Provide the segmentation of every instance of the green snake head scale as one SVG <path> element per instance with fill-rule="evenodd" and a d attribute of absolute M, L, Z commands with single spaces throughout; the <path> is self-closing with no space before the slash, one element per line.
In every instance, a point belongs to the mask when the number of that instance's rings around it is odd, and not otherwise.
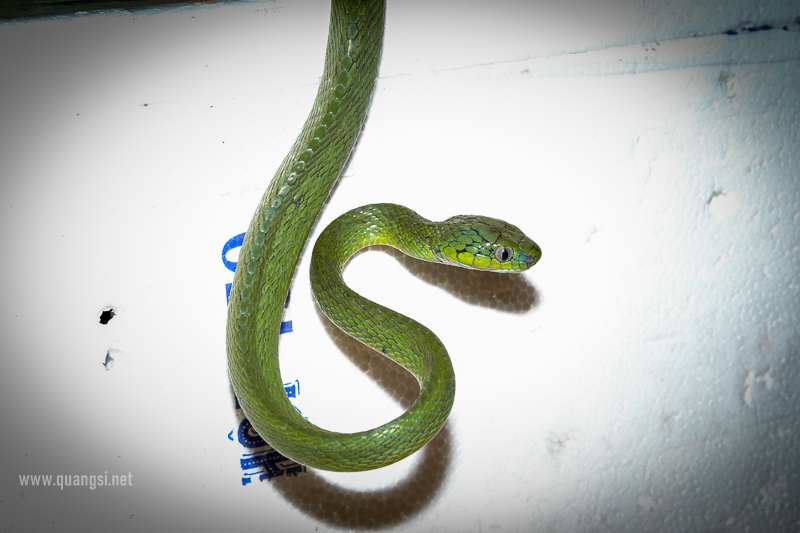
<path fill-rule="evenodd" d="M 541 249 L 533 240 L 529 238 L 517 227 L 504 221 L 484 216 L 468 215 L 459 215 L 446 220 L 439 225 L 439 239 L 435 246 L 435 254 L 441 262 L 472 269 L 487 270 L 502 272 L 522 272 L 536 264 L 541 256 Z"/>

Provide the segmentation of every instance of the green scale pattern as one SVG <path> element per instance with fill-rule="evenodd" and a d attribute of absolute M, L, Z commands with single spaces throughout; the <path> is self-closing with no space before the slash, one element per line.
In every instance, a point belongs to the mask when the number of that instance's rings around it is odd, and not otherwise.
<path fill-rule="evenodd" d="M 410 255 L 436 262 L 429 246 L 422 245 L 435 239 L 437 230 L 434 225 L 407 208 L 391 204 L 375 204 L 355 209 L 339 217 L 324 230 L 315 244 L 310 272 L 312 291 L 321 310 L 346 333 L 401 365 L 415 376 L 420 385 L 420 394 L 412 406 L 398 418 L 375 429 L 350 435 L 337 436 L 337 440 L 347 446 L 360 446 L 365 451 L 366 469 L 376 468 L 393 463 L 415 452 L 437 434 L 450 413 L 455 395 L 455 375 L 445 347 L 434 333 L 414 320 L 366 299 L 345 285 L 342 274 L 345 264 L 354 253 L 365 246 L 380 244 L 393 246 Z"/>
<path fill-rule="evenodd" d="M 383 36 L 385 1 L 333 1 L 324 74 L 314 107 L 292 149 L 276 173 L 251 222 L 242 247 L 230 297 L 227 326 L 227 351 L 230 378 L 241 406 L 255 429 L 273 448 L 297 462 L 320 469 L 338 471 L 363 471 L 387 466 L 415 452 L 437 434 L 451 412 L 455 391 L 455 378 L 450 360 L 440 340 L 429 330 L 413 320 L 361 297 L 344 284 L 341 271 L 354 252 L 372 244 L 387 244 L 420 259 L 500 272 L 521 272 L 538 262 L 542 250 L 515 226 L 499 220 L 477 216 L 457 216 L 440 223 L 430 222 L 407 208 L 388 203 L 360 207 L 341 216 L 323 231 L 312 253 L 311 284 L 319 306 L 340 329 L 408 369 L 420 381 L 420 395 L 409 410 L 396 419 L 373 430 L 350 434 L 327 431 L 310 423 L 293 408 L 284 391 L 278 363 L 278 339 L 284 303 L 299 258 L 311 228 L 347 160 L 363 123 L 377 74 Z"/>
<path fill-rule="evenodd" d="M 341 453 L 341 444 L 325 450 L 316 441 L 332 434 L 309 423 L 291 405 L 284 390 L 278 363 L 278 340 L 283 307 L 299 257 L 315 220 L 350 154 L 363 124 L 377 74 L 382 45 L 386 6 L 384 1 L 345 1 L 333 0 L 324 71 L 313 108 L 300 134 L 269 185 L 248 228 L 240 253 L 229 302 L 227 326 L 227 347 L 229 374 L 240 404 L 253 426 L 268 443 L 286 456 L 310 466 L 332 470 L 357 470 L 365 461 L 355 450 L 349 455 Z"/>

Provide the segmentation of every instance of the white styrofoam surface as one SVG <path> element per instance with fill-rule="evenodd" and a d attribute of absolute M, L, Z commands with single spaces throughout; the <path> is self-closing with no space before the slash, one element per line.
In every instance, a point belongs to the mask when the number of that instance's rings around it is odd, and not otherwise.
<path fill-rule="evenodd" d="M 390 2 L 380 76 L 365 131 L 314 233 L 351 207 L 385 200 L 406 205 L 434 220 L 472 212 L 503 218 L 520 226 L 543 247 L 543 260 L 528 274 L 512 278 L 436 268 L 379 251 L 364 252 L 349 265 L 345 279 L 358 291 L 425 324 L 441 337 L 454 360 L 459 390 L 451 420 L 425 451 L 393 467 L 363 474 L 306 473 L 242 485 L 244 448 L 228 435 L 238 427 L 224 356 L 225 286 L 233 277 L 219 258 L 224 242 L 244 230 L 263 189 L 296 135 L 315 95 L 326 39 L 326 3 L 260 2 L 22 23 L 0 27 L 0 160 L 3 262 L 0 523 L 4 530 L 162 530 L 190 526 L 200 530 L 322 531 L 348 529 L 415 531 L 794 531 L 800 528 L 800 416 L 797 411 L 800 382 L 800 98 L 798 2 L 659 3 L 661 2 Z M 302 383 L 296 404 L 312 421 L 332 429 L 355 431 L 389 420 L 414 396 L 414 382 L 332 330 L 309 295 L 307 255 L 303 256 L 289 312 L 294 331 L 281 341 L 283 381 Z M 132 474 L 130 487 L 23 487 L 20 475 L 105 474 Z M 107 326 L 97 318 L 110 305 L 119 313 Z M 115 365 L 107 372 L 102 365 L 110 349 Z"/>

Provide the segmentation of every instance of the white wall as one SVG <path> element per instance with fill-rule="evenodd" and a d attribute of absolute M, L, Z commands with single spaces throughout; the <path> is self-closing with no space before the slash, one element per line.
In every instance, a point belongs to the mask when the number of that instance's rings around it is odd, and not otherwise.
<path fill-rule="evenodd" d="M 4 530 L 164 530 L 190 525 L 199 530 L 319 531 L 380 528 L 399 531 L 795 531 L 800 527 L 800 417 L 797 410 L 800 381 L 800 93 L 800 2 L 390 2 L 380 76 L 364 134 L 314 233 L 352 206 L 384 201 L 404 204 L 433 219 L 476 212 L 513 221 L 542 245 L 543 259 L 530 273 L 514 278 L 453 272 L 372 250 L 352 261 L 346 279 L 357 290 L 426 324 L 442 338 L 454 360 L 459 390 L 451 419 L 427 450 L 397 465 L 367 474 L 337 475 L 308 472 L 260 483 L 257 469 L 241 470 L 244 455 L 224 360 L 225 286 L 233 278 L 219 257 L 226 240 L 244 231 L 263 190 L 309 112 L 321 71 L 328 17 L 326 2 L 256 2 L 7 24 L 0 28 L 0 188 L 3 261 L 0 514 Z M 283 380 L 301 384 L 296 404 L 311 421 L 334 430 L 364 429 L 390 419 L 413 397 L 415 385 L 393 367 L 336 333 L 316 309 L 307 285 L 308 253 L 301 263 L 289 312 L 294 331 L 281 342 Z M 131 474 L 132 487 L 22 487 L 20 474 L 105 474 Z M 106 327 L 97 319 L 106 306 L 119 313 Z M 115 361 L 109 372 L 101 364 L 109 350 Z"/>

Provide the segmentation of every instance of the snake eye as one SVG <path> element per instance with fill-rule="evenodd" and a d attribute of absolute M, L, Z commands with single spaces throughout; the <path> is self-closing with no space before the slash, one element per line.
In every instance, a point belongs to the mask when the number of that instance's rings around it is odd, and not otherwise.
<path fill-rule="evenodd" d="M 513 250 L 508 246 L 499 246 L 495 251 L 495 258 L 501 263 L 505 263 L 511 260 L 513 256 Z"/>

